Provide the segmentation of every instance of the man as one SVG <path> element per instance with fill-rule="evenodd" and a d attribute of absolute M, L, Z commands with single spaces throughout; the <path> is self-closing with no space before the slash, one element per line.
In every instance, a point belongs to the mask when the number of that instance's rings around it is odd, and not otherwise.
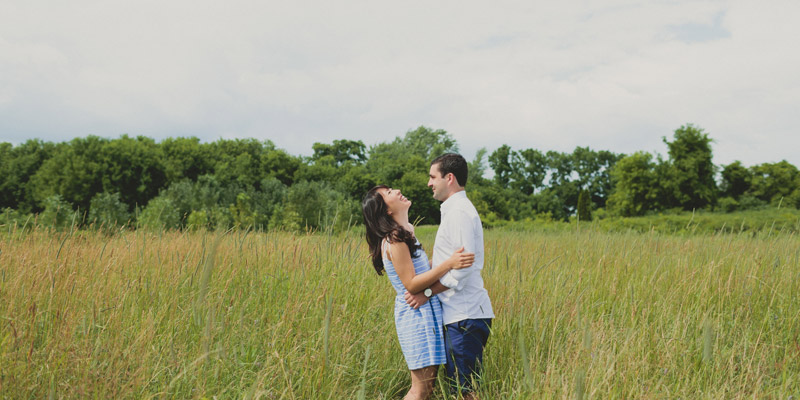
<path fill-rule="evenodd" d="M 475 208 L 465 194 L 468 172 L 467 162 L 461 155 L 449 153 L 438 157 L 431 163 L 428 185 L 433 191 L 433 197 L 441 202 L 441 221 L 436 237 L 433 250 L 432 265 L 438 265 L 463 246 L 465 252 L 475 253 L 473 266 L 463 269 L 450 271 L 436 283 L 422 293 L 415 295 L 406 293 L 405 297 L 408 304 L 416 308 L 425 303 L 430 296 L 437 293 L 443 308 L 445 347 L 447 358 L 446 371 L 455 389 L 461 391 L 465 399 L 477 399 L 475 392 L 481 373 L 483 351 L 490 333 L 491 322 L 494 316 L 490 300 L 480 273 L 484 260 L 483 233 L 480 218 Z"/>

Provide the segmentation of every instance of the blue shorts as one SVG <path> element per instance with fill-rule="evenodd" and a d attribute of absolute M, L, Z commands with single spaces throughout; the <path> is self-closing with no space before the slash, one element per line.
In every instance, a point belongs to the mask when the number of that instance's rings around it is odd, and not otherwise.
<path fill-rule="evenodd" d="M 490 334 L 492 319 L 468 319 L 445 325 L 444 333 L 445 343 L 445 349 L 447 357 L 446 370 L 447 375 L 454 390 L 466 393 L 477 389 L 481 375 L 483 350 Z"/>

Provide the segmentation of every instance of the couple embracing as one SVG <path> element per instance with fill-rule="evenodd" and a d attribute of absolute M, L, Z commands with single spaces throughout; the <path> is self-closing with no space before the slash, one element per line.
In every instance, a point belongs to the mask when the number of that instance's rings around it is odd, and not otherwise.
<path fill-rule="evenodd" d="M 373 264 L 379 275 L 385 270 L 397 294 L 395 301 L 395 323 L 399 342 L 412 377 L 412 386 L 404 399 L 426 399 L 432 392 L 439 365 L 445 364 L 446 373 L 454 393 L 460 393 L 467 399 L 477 399 L 475 391 L 481 374 L 483 350 L 489 335 L 494 313 L 480 273 L 484 263 L 483 232 L 480 217 L 464 191 L 468 174 L 467 162 L 461 155 L 449 153 L 437 158 L 431 163 L 428 184 L 436 200 L 441 201 L 441 222 L 436 237 L 430 263 L 414 233 L 414 227 L 409 222 L 408 213 L 411 203 L 398 189 L 380 185 L 373 188 L 365 195 L 362 206 L 367 232 L 366 236 Z"/>

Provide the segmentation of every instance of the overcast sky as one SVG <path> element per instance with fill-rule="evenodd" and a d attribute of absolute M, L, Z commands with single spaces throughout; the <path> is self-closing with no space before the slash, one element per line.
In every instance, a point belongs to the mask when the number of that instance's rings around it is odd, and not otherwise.
<path fill-rule="evenodd" d="M 640 150 L 666 154 L 662 138 L 688 122 L 702 127 L 714 140 L 714 162 L 722 165 L 737 159 L 748 165 L 785 159 L 800 167 L 800 22 L 800 2 L 795 0 L 747 1 L 446 1 L 405 2 L 359 1 L 77 1 L 56 2 L 5 0 L 0 3 L 0 141 L 19 143 L 33 137 L 56 142 L 91 135 L 113 138 L 125 133 L 161 139 L 172 136 L 196 136 L 207 142 L 226 137 L 268 139 L 293 154 L 311 154 L 311 143 L 344 139 L 361 140 L 368 145 L 389 141 L 421 125 L 450 132 L 468 160 L 483 146 L 491 152 L 504 143 L 518 149 L 570 151 L 579 146 L 629 153 Z"/>

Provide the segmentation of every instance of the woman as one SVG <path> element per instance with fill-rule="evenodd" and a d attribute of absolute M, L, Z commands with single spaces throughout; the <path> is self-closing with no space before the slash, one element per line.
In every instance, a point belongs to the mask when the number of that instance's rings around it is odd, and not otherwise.
<path fill-rule="evenodd" d="M 411 373 L 412 385 L 404 399 L 426 399 L 432 392 L 438 366 L 446 362 L 442 329 L 442 311 L 441 304 L 436 296 L 431 296 L 429 302 L 418 309 L 411 308 L 404 300 L 404 291 L 414 294 L 423 292 L 450 270 L 469 267 L 474 262 L 474 253 L 463 253 L 463 247 L 440 265 L 431 268 L 427 256 L 414 236 L 414 227 L 409 223 L 408 214 L 411 202 L 403 196 L 399 190 L 380 185 L 369 190 L 361 203 L 366 227 L 366 236 L 374 268 L 379 275 L 385 270 L 397 294 L 395 301 L 395 324 L 402 351 Z"/>

